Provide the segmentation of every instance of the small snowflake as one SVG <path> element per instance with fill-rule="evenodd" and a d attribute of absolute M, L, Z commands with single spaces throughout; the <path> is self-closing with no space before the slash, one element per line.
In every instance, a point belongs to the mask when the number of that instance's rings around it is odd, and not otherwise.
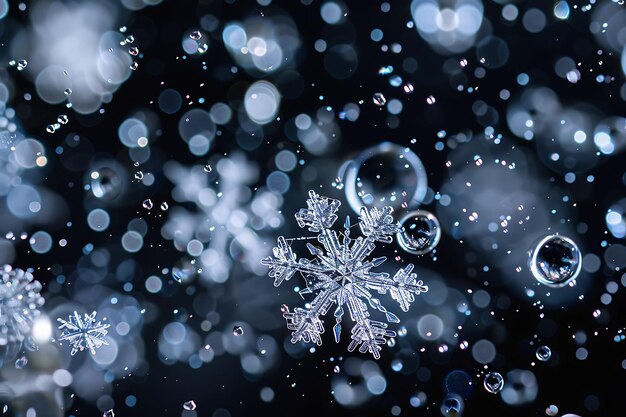
<path fill-rule="evenodd" d="M 304 308 L 296 307 L 292 313 L 286 308 L 283 314 L 292 333 L 292 344 L 301 341 L 322 344 L 321 334 L 325 331 L 322 317 L 336 304 L 334 315 L 336 323 L 333 328 L 335 341 L 340 342 L 341 323 L 346 307 L 354 324 L 352 331 L 351 342 L 347 350 L 352 351 L 358 347 L 361 353 L 370 352 L 377 360 L 380 356 L 381 345 L 386 343 L 386 338 L 395 338 L 396 332 L 387 329 L 387 323 L 369 319 L 368 305 L 385 314 L 387 322 L 398 323 L 400 319 L 384 307 L 379 299 L 373 296 L 373 292 L 380 294 L 390 293 L 391 297 L 398 302 L 401 309 L 407 312 L 416 295 L 429 290 L 413 271 L 412 263 L 398 270 L 393 277 L 384 272 L 372 272 L 373 268 L 380 266 L 387 258 L 381 257 L 366 260 L 374 250 L 377 242 L 391 243 L 394 236 L 402 227 L 392 218 L 392 207 L 374 208 L 361 207 L 359 227 L 363 236 L 354 239 L 350 237 L 350 218 L 346 218 L 343 231 L 339 233 L 330 229 L 337 219 L 336 213 L 341 203 L 337 200 L 320 196 L 313 191 L 309 191 L 308 207 L 299 211 L 295 216 L 299 226 L 319 234 L 314 238 L 305 237 L 293 239 L 278 238 L 278 246 L 273 249 L 274 257 L 264 258 L 261 263 L 270 267 L 269 275 L 277 286 L 290 279 L 298 272 L 305 278 L 306 287 L 300 291 L 300 295 L 315 293 L 314 300 Z M 324 248 L 307 243 L 307 247 L 314 259 L 297 259 L 291 247 L 292 240 L 316 239 Z"/>
<path fill-rule="evenodd" d="M 3 346 L 12 343 L 21 344 L 25 338 L 30 333 L 33 320 L 40 314 L 39 308 L 44 304 L 44 299 L 40 294 L 42 287 L 40 283 L 36 280 L 30 272 L 17 268 L 13 269 L 11 265 L 5 265 L 0 268 L 0 345 Z"/>
<path fill-rule="evenodd" d="M 96 321 L 95 317 L 98 313 L 94 311 L 90 314 L 85 313 L 83 318 L 75 310 L 73 315 L 70 315 L 68 321 L 57 317 L 57 321 L 62 324 L 57 328 L 63 331 L 58 339 L 60 341 L 68 341 L 72 349 L 70 353 L 73 357 L 78 351 L 89 349 L 92 354 L 96 353 L 95 349 L 100 348 L 103 344 L 108 346 L 108 342 L 104 339 L 108 332 L 106 329 L 111 326 L 108 324 L 104 324 L 100 321 Z"/>

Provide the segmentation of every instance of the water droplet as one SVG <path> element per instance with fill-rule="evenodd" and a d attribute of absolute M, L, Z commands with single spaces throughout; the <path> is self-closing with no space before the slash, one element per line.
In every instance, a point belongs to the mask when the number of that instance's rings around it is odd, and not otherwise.
<path fill-rule="evenodd" d="M 198 44 L 197 52 L 201 54 L 207 52 L 208 48 L 208 44 L 204 43 L 202 44 Z"/>
<path fill-rule="evenodd" d="M 9 66 L 15 66 L 16 64 L 16 60 L 10 60 L 9 62 Z"/>
<path fill-rule="evenodd" d="M 336 364 L 333 368 L 333 372 L 336 374 L 340 373 L 340 367 L 337 365 Z"/>
<path fill-rule="evenodd" d="M 7 413 L 9 408 L 7 404 L 6 403 L 3 407 L 3 414 L 6 414 Z"/>
<path fill-rule="evenodd" d="M 198 40 L 201 39 L 202 35 L 203 34 L 199 31 L 194 31 L 190 33 L 189 37 L 194 40 Z"/>
<path fill-rule="evenodd" d="M 56 129 L 55 129 L 54 125 L 50 124 L 48 126 L 47 124 L 46 130 L 47 132 L 53 134 L 51 133 L 55 133 Z"/>
<path fill-rule="evenodd" d="M 141 181 L 144 177 L 144 175 L 142 171 L 137 171 L 136 173 L 135 171 L 134 177 L 136 180 Z"/>
<path fill-rule="evenodd" d="M 553 417 L 557 416 L 558 412 L 559 411 L 557 406 L 553 405 L 548 406 L 545 411 L 548 416 Z"/>
<path fill-rule="evenodd" d="M 490 372 L 485 375 L 483 383 L 484 387 L 489 393 L 496 394 L 501 391 L 504 385 L 504 380 L 501 374 L 497 372 Z"/>
<path fill-rule="evenodd" d="M 125 40 L 127 44 L 128 43 L 133 43 L 135 39 L 133 35 L 128 35 Z"/>
<path fill-rule="evenodd" d="M 64 94 L 67 96 L 70 96 L 72 94 L 72 90 L 71 88 L 67 88 L 64 90 Z"/>
<path fill-rule="evenodd" d="M 601 316 L 601 310 L 597 309 L 593 311 L 593 317 L 596 318 L 597 318 Z"/>
<path fill-rule="evenodd" d="M 115 413 L 114 413 L 113 409 L 109 409 L 111 410 L 108 410 L 103 413 L 103 417 L 115 417 Z"/>
<path fill-rule="evenodd" d="M 441 228 L 438 219 L 430 212 L 423 210 L 415 210 L 402 217 L 399 222 L 403 228 L 396 236 L 397 241 L 401 248 L 412 254 L 419 255 L 425 254 L 433 250 L 439 242 L 441 237 Z"/>
<path fill-rule="evenodd" d="M 127 27 L 125 26 L 123 26 L 119 28 L 119 30 L 121 33 L 125 33 L 127 31 Z"/>
<path fill-rule="evenodd" d="M 414 90 L 414 88 L 412 84 L 410 83 L 406 83 L 403 87 L 403 91 L 407 94 L 411 94 Z"/>
<path fill-rule="evenodd" d="M 210 164 L 208 164 L 204 166 L 204 171 L 208 173 L 212 172 L 212 168 Z"/>
<path fill-rule="evenodd" d="M 385 105 L 387 101 L 383 93 L 377 92 L 376 94 L 375 92 L 372 98 L 372 99 L 375 105 L 381 107 Z"/>
<path fill-rule="evenodd" d="M 167 202 L 162 202 L 160 206 L 160 207 L 162 211 L 167 211 L 169 208 L 169 206 Z"/>
<path fill-rule="evenodd" d="M 579 249 L 575 243 L 570 239 L 564 236 L 556 235 L 551 235 L 541 239 L 530 253 L 529 260 L 529 267 L 535 279 L 542 284 L 552 287 L 563 287 L 575 279 L 579 274 L 582 264 L 582 257 Z"/>
<path fill-rule="evenodd" d="M 67 124 L 69 121 L 69 119 L 67 115 L 61 114 L 63 115 L 59 115 L 57 119 L 58 123 L 63 124 Z"/>
<path fill-rule="evenodd" d="M 436 98 L 434 96 L 430 95 L 431 96 L 428 96 L 426 100 L 427 104 L 431 105 L 435 103 L 436 102 Z"/>
<path fill-rule="evenodd" d="M 286 304 L 282 304 L 280 310 L 282 314 L 290 313 L 289 312 L 289 308 Z"/>
<path fill-rule="evenodd" d="M 138 63 L 136 61 L 132 61 L 134 62 L 130 65 L 130 69 L 134 71 L 138 68 Z"/>
<path fill-rule="evenodd" d="M 188 400 L 190 401 L 186 401 L 183 405 L 183 409 L 185 410 L 192 411 L 196 409 L 196 405 L 194 401 L 192 400 Z"/>
<path fill-rule="evenodd" d="M 244 331 L 243 331 L 242 327 L 238 326 L 234 326 L 233 329 L 233 335 L 235 336 L 239 336 L 243 335 Z"/>
<path fill-rule="evenodd" d="M 144 200 L 142 204 L 142 205 L 145 209 L 150 210 L 153 208 L 153 202 L 149 198 L 145 200 Z"/>
<path fill-rule="evenodd" d="M 551 355 L 551 349 L 547 346 L 541 346 L 539 347 L 538 347 L 535 354 L 536 354 L 537 359 L 543 362 L 546 362 L 550 359 Z"/>
<path fill-rule="evenodd" d="M 137 47 L 133 46 L 134 47 L 129 48 L 129 54 L 133 56 L 137 56 L 139 53 L 139 49 Z"/>
<path fill-rule="evenodd" d="M 15 364 L 15 368 L 18 369 L 22 369 L 28 364 L 28 360 L 26 356 L 22 356 L 16 360 Z"/>
<path fill-rule="evenodd" d="M 23 59 L 17 61 L 17 70 L 20 71 L 21 71 L 26 68 L 28 64 L 27 60 Z"/>

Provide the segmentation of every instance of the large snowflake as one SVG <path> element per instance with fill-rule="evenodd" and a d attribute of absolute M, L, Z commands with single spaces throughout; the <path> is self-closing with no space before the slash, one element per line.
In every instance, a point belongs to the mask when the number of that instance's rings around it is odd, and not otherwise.
<path fill-rule="evenodd" d="M 72 316 L 70 315 L 68 321 L 57 317 L 57 321 L 62 324 L 57 328 L 63 331 L 57 340 L 62 341 L 67 341 L 72 348 L 70 355 L 75 355 L 78 351 L 82 351 L 88 349 L 92 354 L 96 355 L 96 349 L 109 343 L 104 339 L 108 332 L 109 324 L 104 324 L 100 321 L 96 321 L 97 312 L 93 311 L 90 315 L 85 313 L 83 318 L 75 310 Z"/>
<path fill-rule="evenodd" d="M 274 285 L 278 286 L 299 272 L 306 281 L 306 287 L 300 291 L 300 295 L 315 294 L 313 301 L 304 308 L 296 307 L 293 312 L 287 310 L 283 314 L 292 333 L 292 344 L 301 341 L 322 344 L 321 335 L 324 331 L 323 316 L 335 305 L 334 315 L 336 323 L 333 328 L 335 341 L 340 342 L 341 324 L 346 307 L 354 324 L 348 349 L 352 351 L 358 347 L 361 353 L 370 352 L 377 360 L 380 356 L 381 345 L 386 343 L 386 338 L 395 337 L 396 333 L 387 329 L 387 323 L 370 319 L 368 305 L 384 314 L 388 323 L 399 323 L 399 318 L 384 307 L 379 299 L 374 297 L 374 293 L 383 294 L 389 292 L 392 298 L 397 301 L 401 309 L 407 312 L 416 295 L 429 290 L 413 271 L 412 263 L 398 270 L 393 277 L 384 272 L 374 272 L 373 268 L 380 266 L 387 259 L 383 257 L 367 259 L 374 250 L 377 242 L 390 243 L 401 227 L 392 217 L 392 208 L 361 208 L 359 226 L 363 236 L 354 239 L 350 237 L 351 226 L 349 216 L 345 221 L 343 231 L 338 233 L 330 229 L 338 218 L 336 214 L 341 203 L 337 200 L 320 196 L 313 191 L 309 191 L 308 208 L 300 210 L 295 216 L 299 226 L 317 234 L 316 238 L 323 248 L 307 243 L 308 250 L 315 259 L 297 259 L 290 245 L 294 241 L 308 238 L 287 239 L 278 237 L 278 246 L 273 249 L 274 257 L 264 258 L 261 263 L 270 267 L 269 277 L 274 278 Z"/>
<path fill-rule="evenodd" d="M 264 273 L 263 269 L 258 263 L 258 259 L 268 254 L 267 249 L 258 233 L 281 226 L 282 216 L 279 211 L 282 201 L 282 196 L 263 188 L 259 188 L 253 191 L 251 185 L 258 180 L 258 168 L 246 158 L 244 154 L 235 152 L 230 156 L 219 159 L 215 165 L 215 169 L 209 169 L 203 165 L 186 167 L 175 162 L 168 162 L 164 168 L 164 174 L 176 185 L 172 191 L 172 198 L 182 204 L 172 207 L 168 221 L 163 227 L 161 232 L 163 237 L 173 241 L 178 250 L 198 259 L 201 271 L 200 276 L 207 282 L 225 282 L 229 277 L 235 262 L 260 275 Z"/>

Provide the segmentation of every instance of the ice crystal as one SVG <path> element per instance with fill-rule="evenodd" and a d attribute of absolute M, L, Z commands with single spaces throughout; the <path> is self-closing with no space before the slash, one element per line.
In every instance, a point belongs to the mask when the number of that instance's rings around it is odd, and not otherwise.
<path fill-rule="evenodd" d="M 33 319 L 40 314 L 39 309 L 44 303 L 44 299 L 40 294 L 42 287 L 40 283 L 36 280 L 30 272 L 17 268 L 13 269 L 10 265 L 4 265 L 0 270 L 0 345 L 3 346 L 9 344 L 20 344 L 30 332 Z"/>
<path fill-rule="evenodd" d="M 386 343 L 386 338 L 395 338 L 396 332 L 387 329 L 387 323 L 370 319 L 368 305 L 384 314 L 388 323 L 399 323 L 399 318 L 385 308 L 379 299 L 374 297 L 374 293 L 385 294 L 389 292 L 392 298 L 397 301 L 401 309 L 407 312 L 416 295 L 429 290 L 413 271 L 413 265 L 409 264 L 397 271 L 393 277 L 384 272 L 373 272 L 374 268 L 385 262 L 385 257 L 367 259 L 376 247 L 376 242 L 391 243 L 394 235 L 400 230 L 400 225 L 392 219 L 392 207 L 374 208 L 361 207 L 359 224 L 362 236 L 354 239 L 350 237 L 351 228 L 350 217 L 346 218 L 343 231 L 338 233 L 331 228 L 337 219 L 337 212 L 341 203 L 337 200 L 318 195 L 310 190 L 306 208 L 301 209 L 295 216 L 299 226 L 317 234 L 316 238 L 323 248 L 307 243 L 307 248 L 314 259 L 297 259 L 291 247 L 292 241 L 310 239 L 306 237 L 292 239 L 278 238 L 278 244 L 273 250 L 274 257 L 265 257 L 261 263 L 270 267 L 269 276 L 274 279 L 275 287 L 290 279 L 299 272 L 306 281 L 306 288 L 300 290 L 300 295 L 314 294 L 314 298 L 306 308 L 296 307 L 292 313 L 287 308 L 283 313 L 288 329 L 293 330 L 291 343 L 301 341 L 322 344 L 321 334 L 325 331 L 322 317 L 336 304 L 334 315 L 336 323 L 333 328 L 335 341 L 339 342 L 343 315 L 347 309 L 354 324 L 348 350 L 352 351 L 358 347 L 361 353 L 370 352 L 377 360 L 380 356 L 381 345 Z"/>
<path fill-rule="evenodd" d="M 281 226 L 282 216 L 279 211 L 282 201 L 282 196 L 260 187 L 253 192 L 251 187 L 258 179 L 258 169 L 241 153 L 234 153 L 230 156 L 221 158 L 215 165 L 217 169 L 208 171 L 205 164 L 192 166 L 188 168 L 175 162 L 170 162 L 164 166 L 165 175 L 175 184 L 172 194 L 173 200 L 182 204 L 171 207 L 168 221 L 162 228 L 163 237 L 173 241 L 176 248 L 199 260 L 200 275 L 205 281 L 221 283 L 228 279 L 234 264 L 233 260 L 259 275 L 264 273 L 257 260 L 266 255 L 268 250 L 258 233 Z"/>
<path fill-rule="evenodd" d="M 72 349 L 70 353 L 73 357 L 78 351 L 89 349 L 91 353 L 95 355 L 96 349 L 109 343 L 104 339 L 108 332 L 109 324 L 104 324 L 100 321 L 95 320 L 97 313 L 95 310 L 90 314 L 85 313 L 83 318 L 75 310 L 72 316 L 70 315 L 68 321 L 57 317 L 57 321 L 62 324 L 57 328 L 63 331 L 57 340 L 62 341 L 68 341 Z"/>

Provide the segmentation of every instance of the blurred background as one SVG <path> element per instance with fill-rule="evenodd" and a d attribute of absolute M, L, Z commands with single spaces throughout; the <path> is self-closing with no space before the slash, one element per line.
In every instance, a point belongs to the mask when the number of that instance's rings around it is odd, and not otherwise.
<path fill-rule="evenodd" d="M 0 323 L 7 340 L 0 340 L 0 405 L 7 416 L 88 416 L 113 410 L 116 415 L 246 416 L 251 414 L 408 415 L 604 416 L 622 408 L 620 397 L 626 374 L 624 298 L 626 255 L 626 171 L 623 152 L 626 147 L 626 11 L 623 1 L 414 0 L 410 2 L 315 0 L 234 0 L 0 1 L 0 265 L 6 264 L 3 281 L 15 283 L 26 269 L 41 283 L 42 306 L 29 286 L 29 304 L 8 290 L 0 292 L 1 311 L 18 318 Z M 377 270 L 391 273 L 410 262 L 429 289 L 404 314 L 387 295 L 379 298 L 402 322 L 389 326 L 399 334 L 382 348 L 380 359 L 347 350 L 348 334 L 334 344 L 330 312 L 321 346 L 292 342 L 280 306 L 305 306 L 297 291 L 307 284 L 299 275 L 277 288 L 260 260 L 270 254 L 278 239 L 313 235 L 297 225 L 294 214 L 305 205 L 309 189 L 340 201 L 338 228 L 348 214 L 356 224 L 360 206 L 390 205 L 407 230 L 418 209 L 428 211 L 439 225 L 440 240 L 431 239 L 421 255 L 400 238 L 377 247 L 373 255 L 388 258 Z M 75 313 L 92 314 L 109 325 L 98 349 L 75 352 L 58 327 Z M 561 287 L 548 285 L 529 258 L 542 238 L 555 234 L 568 237 L 575 246 L 559 245 L 554 262 L 564 264 Z M 292 246 L 298 257 L 311 258 L 305 244 Z"/>

